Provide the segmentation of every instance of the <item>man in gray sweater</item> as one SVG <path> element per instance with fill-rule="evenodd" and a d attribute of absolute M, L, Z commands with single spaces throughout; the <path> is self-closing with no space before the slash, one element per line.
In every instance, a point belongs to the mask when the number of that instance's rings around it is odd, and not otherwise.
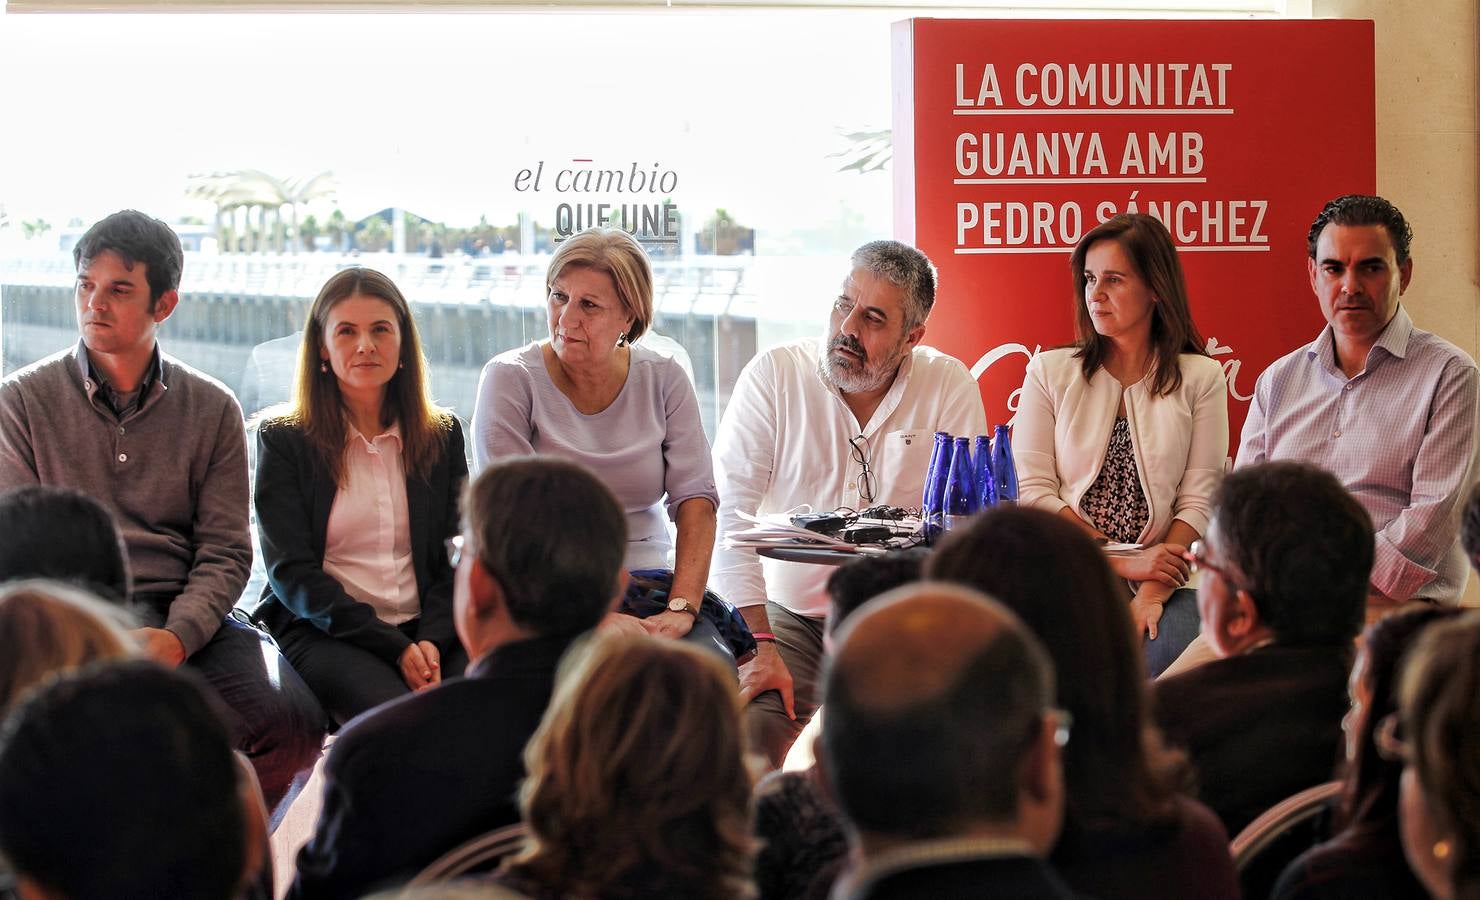
<path fill-rule="evenodd" d="M 168 667 L 187 664 L 204 676 L 226 702 L 235 745 L 253 760 L 270 807 L 275 807 L 318 756 L 324 729 L 322 709 L 267 636 L 229 615 L 249 576 L 251 561 L 245 433 L 239 406 L 222 384 L 159 352 L 155 332 L 175 309 L 184 257 L 178 237 L 165 223 L 135 211 L 123 211 L 95 223 L 74 248 L 79 344 L 16 372 L 0 382 L 0 490 L 35 484 L 70 486 L 96 498 L 110 508 L 124 538 L 133 579 L 132 602 L 143 624 L 135 633 L 146 654 Z"/>

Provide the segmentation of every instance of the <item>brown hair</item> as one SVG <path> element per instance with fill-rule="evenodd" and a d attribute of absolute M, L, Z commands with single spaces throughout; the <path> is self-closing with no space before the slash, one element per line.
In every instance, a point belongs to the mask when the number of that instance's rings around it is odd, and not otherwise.
<path fill-rule="evenodd" d="M 748 819 L 751 779 L 743 760 L 741 708 L 733 676 L 713 655 L 681 643 L 622 635 L 596 635 L 566 657 L 545 718 L 525 749 L 528 777 L 521 790 L 521 811 L 530 835 L 525 850 L 505 866 L 515 878 L 529 879 L 563 896 L 654 896 L 728 898 L 748 896 L 751 846 Z"/>
<path fill-rule="evenodd" d="M 1411 762 L 1440 832 L 1450 841 L 1452 855 L 1452 896 L 1459 898 L 1480 898 L 1480 740 L 1475 739 L 1480 727 L 1480 613 L 1468 612 L 1456 619 L 1427 627 L 1407 656 L 1400 687 L 1401 728 L 1412 751 Z"/>
<path fill-rule="evenodd" d="M 404 464 L 407 474 L 426 479 L 444 450 L 448 432 L 456 425 L 452 413 L 436 405 L 431 397 L 419 335 L 405 297 L 390 278 L 377 271 L 359 266 L 339 271 L 325 283 L 311 305 L 304 329 L 291 404 L 285 409 L 273 409 L 270 424 L 285 423 L 301 427 L 320 464 L 336 484 L 342 484 L 344 447 L 348 431 L 345 411 L 336 375 L 320 371 L 329 312 L 340 302 L 355 295 L 382 299 L 395 310 L 401 335 L 399 366 L 387 386 L 383 424 L 394 422 L 400 425 Z"/>
<path fill-rule="evenodd" d="M 1402 763 L 1383 758 L 1376 744 L 1377 726 L 1397 708 L 1396 683 L 1409 649 L 1430 625 L 1460 614 L 1460 608 L 1425 604 L 1415 608 L 1403 609 L 1376 620 L 1364 630 L 1361 641 L 1367 664 L 1365 679 L 1371 697 L 1359 720 L 1351 723 L 1357 731 L 1353 757 L 1348 762 L 1338 823 L 1341 831 L 1389 834 L 1397 840 L 1399 784 Z"/>
<path fill-rule="evenodd" d="M 1189 779 L 1185 757 L 1166 749 L 1148 714 L 1144 667 L 1123 589 L 1087 533 L 1066 519 L 1040 510 L 1007 506 L 990 509 L 963 531 L 954 532 L 927 562 L 926 577 L 968 585 L 989 594 L 1018 615 L 1042 642 L 1056 667 L 1058 703 L 1074 716 L 1074 739 L 1065 747 L 1066 835 L 1076 827 L 1162 822 L 1172 815 L 1173 796 Z"/>
<path fill-rule="evenodd" d="M 1115 240 L 1129 257 L 1156 300 L 1152 307 L 1151 341 L 1156 360 L 1151 386 L 1153 394 L 1165 396 L 1179 389 L 1182 382 L 1178 356 L 1183 353 L 1207 356 L 1207 350 L 1191 316 L 1184 275 L 1170 234 L 1159 220 L 1147 214 L 1121 214 L 1094 228 L 1081 239 L 1071 255 L 1070 267 L 1075 289 L 1074 298 L 1077 356 L 1081 359 L 1084 378 L 1091 378 L 1103 364 L 1108 342 L 1096 332 L 1084 299 L 1086 282 L 1085 267 L 1087 254 L 1093 245 L 1105 240 Z"/>
<path fill-rule="evenodd" d="M 53 674 L 74 670 L 93 661 L 127 658 L 136 654 L 135 644 L 126 631 L 132 625 L 124 613 L 80 589 L 55 582 L 34 579 L 15 582 L 0 589 L 0 647 L 7 648 L 0 656 L 0 715 L 14 706 L 22 695 Z"/>
<path fill-rule="evenodd" d="M 651 265 L 640 244 L 628 233 L 619 229 L 592 227 L 563 241 L 552 256 L 546 274 L 546 291 L 551 290 L 554 282 L 566 267 L 583 267 L 606 273 L 611 277 L 625 314 L 633 318 L 633 323 L 626 333 L 626 343 L 635 342 L 650 326 L 654 317 L 653 280 Z"/>

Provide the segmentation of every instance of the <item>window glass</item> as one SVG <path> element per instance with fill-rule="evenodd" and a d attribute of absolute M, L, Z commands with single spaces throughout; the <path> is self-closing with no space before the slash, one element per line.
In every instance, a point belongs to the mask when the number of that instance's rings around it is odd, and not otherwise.
<path fill-rule="evenodd" d="M 733 379 L 756 348 L 819 330 L 849 249 L 889 231 L 889 15 L 787 14 L 319 15 L 8 15 L 0 42 L 0 77 L 8 84 L 4 141 L 0 146 L 0 202 L 5 205 L 3 367 L 6 372 L 75 341 L 70 249 L 87 225 L 117 208 L 139 208 L 177 225 L 188 251 L 180 309 L 161 331 L 164 347 L 236 389 L 248 412 L 287 397 L 295 337 L 309 299 L 336 268 L 356 263 L 386 270 L 414 302 L 439 399 L 470 419 L 479 369 L 489 356 L 546 336 L 544 273 L 553 241 L 604 216 L 641 234 L 655 261 L 659 313 L 654 346 L 688 356 L 711 436 Z"/>

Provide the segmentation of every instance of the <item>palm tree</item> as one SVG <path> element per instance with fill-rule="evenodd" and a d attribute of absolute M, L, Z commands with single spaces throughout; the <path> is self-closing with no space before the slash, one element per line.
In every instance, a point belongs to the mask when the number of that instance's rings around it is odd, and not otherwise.
<path fill-rule="evenodd" d="M 348 250 L 348 237 L 353 233 L 353 226 L 344 214 L 342 210 L 336 207 L 328 218 L 326 225 L 329 234 L 333 237 L 336 249 L 342 254 Z"/>
<path fill-rule="evenodd" d="M 843 138 L 850 144 L 847 148 L 839 152 L 828 154 L 828 158 L 839 158 L 849 161 L 839 167 L 840 172 L 854 170 L 861 174 L 883 170 L 892 159 L 892 128 L 842 133 Z"/>
<path fill-rule="evenodd" d="M 314 215 L 310 214 L 303 219 L 298 228 L 297 238 L 305 250 L 313 251 L 315 247 L 315 242 L 321 231 L 318 221 Z"/>

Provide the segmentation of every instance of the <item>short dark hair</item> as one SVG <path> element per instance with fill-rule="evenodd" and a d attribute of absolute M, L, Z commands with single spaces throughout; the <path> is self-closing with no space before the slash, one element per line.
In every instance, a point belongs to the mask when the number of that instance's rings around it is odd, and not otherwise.
<path fill-rule="evenodd" d="M 244 864 L 244 819 L 228 730 L 196 676 L 143 661 L 101 663 L 39 688 L 11 713 L 0 733 L 0 849 L 18 873 L 73 900 L 134 897 L 230 898 L 237 891 Z"/>
<path fill-rule="evenodd" d="M 115 603 L 128 600 L 131 590 L 130 572 L 123 540 L 110 511 L 97 500 L 68 486 L 28 485 L 0 493 L 0 581 L 28 578 L 45 578 L 79 585 Z"/>
<path fill-rule="evenodd" d="M 464 518 L 480 564 L 498 580 L 515 623 L 540 634 L 571 634 L 591 629 L 610 608 L 617 590 L 627 543 L 627 526 L 624 513 L 610 490 L 588 469 L 574 462 L 548 457 L 525 457 L 499 462 L 485 469 L 468 487 L 464 502 Z"/>
<path fill-rule="evenodd" d="M 185 256 L 178 236 L 166 223 L 135 210 L 124 210 L 108 216 L 94 224 L 73 248 L 74 264 L 79 272 L 92 260 L 105 251 L 110 251 L 118 255 L 127 267 L 142 263 L 150 290 L 150 312 L 163 294 L 179 289 Z"/>
<path fill-rule="evenodd" d="M 1374 532 L 1369 514 L 1331 473 L 1305 462 L 1265 462 L 1237 470 L 1226 477 L 1215 493 L 1213 521 L 1220 537 L 1218 550 L 1242 577 L 1238 586 L 1250 594 L 1262 620 L 1284 645 L 1350 643 L 1362 626 L 1369 580 L 1374 559 Z"/>
<path fill-rule="evenodd" d="M 1309 230 L 1307 240 L 1309 259 L 1317 259 L 1319 237 L 1328 225 L 1358 226 L 1379 225 L 1385 229 L 1394 247 L 1397 264 L 1408 262 L 1413 234 L 1411 227 L 1403 215 L 1392 203 L 1381 197 L 1369 195 L 1350 194 L 1328 201 L 1316 217 Z"/>
<path fill-rule="evenodd" d="M 1184 756 L 1165 750 L 1150 721 L 1144 665 L 1130 614 L 1125 584 L 1117 578 L 1086 531 L 1061 516 L 1041 510 L 1008 505 L 995 507 L 977 517 L 968 527 L 952 532 L 931 556 L 926 573 L 929 579 L 964 584 L 986 593 L 1015 613 L 1043 643 L 1055 666 L 1057 702 L 1074 716 L 1075 738 L 1065 749 L 1066 828 L 1117 821 L 1147 828 L 1170 818 L 1177 791 L 1187 786 L 1189 771 Z"/>
<path fill-rule="evenodd" d="M 1038 642 L 1012 614 L 992 602 L 1003 626 L 963 661 L 954 676 L 941 690 L 894 709 L 879 709 L 850 685 L 850 667 L 833 660 L 825 676 L 826 718 L 821 741 L 827 775 L 843 811 L 856 827 L 869 832 L 925 838 L 955 834 L 965 825 L 982 821 L 1011 821 L 1017 818 L 1021 762 L 1038 734 L 1043 713 L 1053 704 L 1053 667 Z"/>
<path fill-rule="evenodd" d="M 851 614 L 868 601 L 890 590 L 920 579 L 928 551 L 922 547 L 892 552 L 879 556 L 864 556 L 836 568 L 828 578 L 826 588 L 830 601 L 826 626 L 833 633 Z"/>

